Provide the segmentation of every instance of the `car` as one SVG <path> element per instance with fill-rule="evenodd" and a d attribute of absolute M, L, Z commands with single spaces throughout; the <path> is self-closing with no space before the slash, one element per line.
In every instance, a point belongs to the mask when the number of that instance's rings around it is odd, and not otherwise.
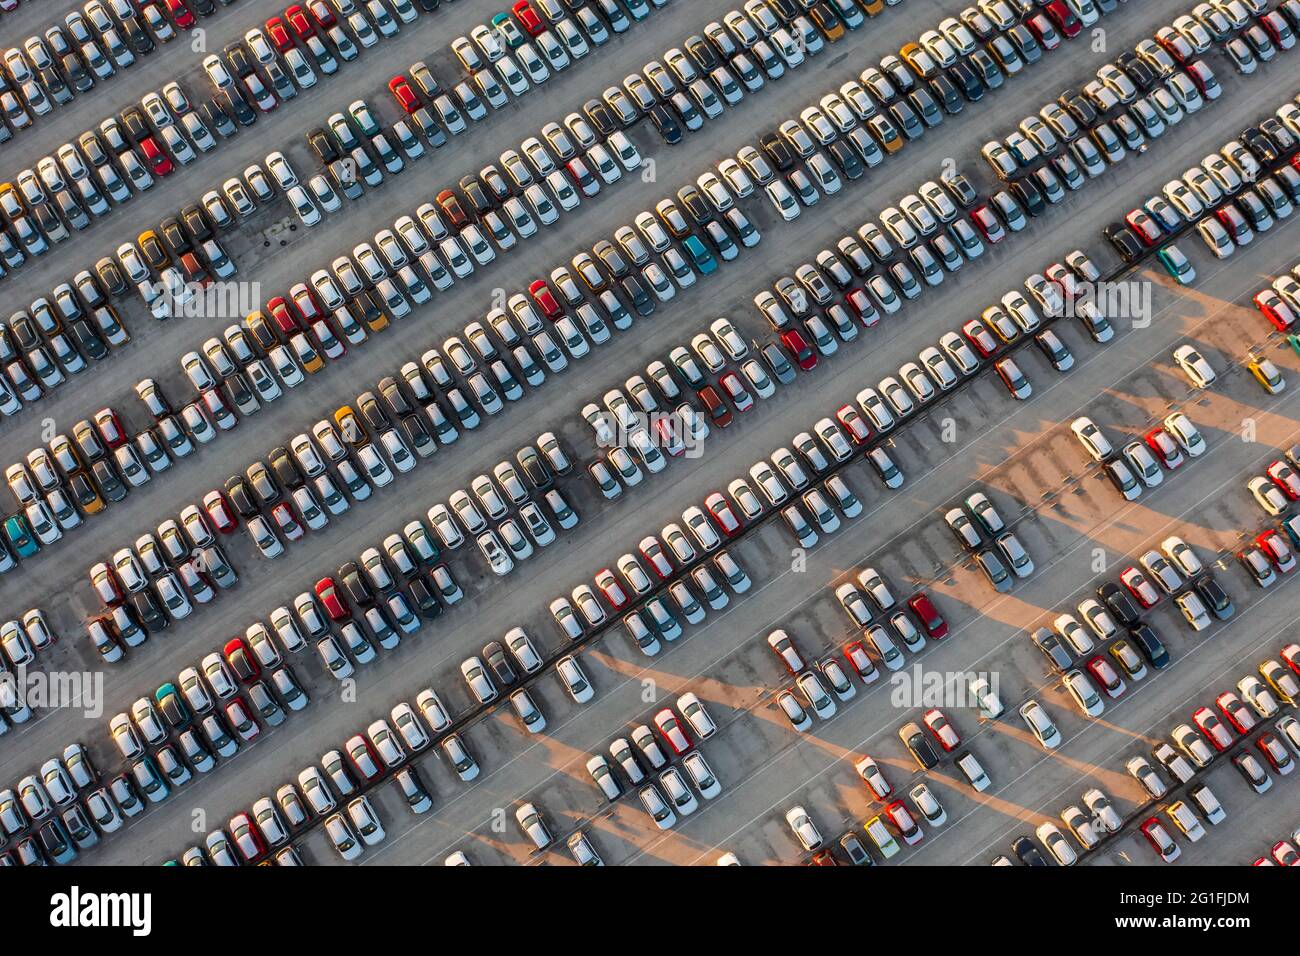
<path fill-rule="evenodd" d="M 787 824 L 805 850 L 812 853 L 823 846 L 823 839 L 820 832 L 805 809 L 801 806 L 794 806 L 785 815 Z"/>

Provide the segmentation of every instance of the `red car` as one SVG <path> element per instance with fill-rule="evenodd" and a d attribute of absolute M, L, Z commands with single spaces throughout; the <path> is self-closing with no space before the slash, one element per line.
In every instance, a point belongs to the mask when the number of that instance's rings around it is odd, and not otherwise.
<path fill-rule="evenodd" d="M 1144 437 L 1145 442 L 1165 468 L 1171 470 L 1181 465 L 1184 459 L 1180 448 L 1173 438 L 1161 427 L 1156 427 L 1149 431 Z"/>
<path fill-rule="evenodd" d="M 845 404 L 836 411 L 836 418 L 856 444 L 862 444 L 870 438 L 871 431 L 862 415 L 851 405 Z"/>
<path fill-rule="evenodd" d="M 1294 569 L 1296 562 L 1294 554 L 1280 533 L 1274 530 L 1269 530 L 1262 533 L 1255 539 L 1255 543 L 1273 563 L 1279 572 L 1286 573 Z"/>
<path fill-rule="evenodd" d="M 728 371 L 719 378 L 719 385 L 731 401 L 737 411 L 744 412 L 752 408 L 754 404 L 753 398 L 745 388 L 736 372 Z"/>
<path fill-rule="evenodd" d="M 654 429 L 657 434 L 661 449 L 675 457 L 685 453 L 685 444 L 678 440 L 677 430 L 674 426 L 675 419 L 661 417 L 654 421 Z"/>
<path fill-rule="evenodd" d="M 327 30 L 336 24 L 337 19 L 326 0 L 311 0 L 308 7 L 316 23 L 323 29 Z"/>
<path fill-rule="evenodd" d="M 127 438 L 119 418 L 115 411 L 110 408 L 104 408 L 95 414 L 95 424 L 101 438 L 109 449 L 114 449 L 125 444 Z"/>
<path fill-rule="evenodd" d="M 861 641 L 856 641 L 845 645 L 844 654 L 846 659 L 858 674 L 864 683 L 870 683 L 878 678 L 878 672 L 869 655 Z"/>
<path fill-rule="evenodd" d="M 1216 705 L 1227 720 L 1238 733 L 1243 734 L 1249 733 L 1258 723 L 1257 717 L 1253 710 L 1244 704 L 1234 692 L 1226 692 L 1216 697 Z"/>
<path fill-rule="evenodd" d="M 594 579 L 597 586 L 602 592 L 615 611 L 619 610 L 628 604 L 629 600 L 628 596 L 612 571 L 607 567 L 597 572 Z"/>
<path fill-rule="evenodd" d="M 845 295 L 845 302 L 854 312 L 864 327 L 871 328 L 880 322 L 880 314 L 863 288 L 854 288 Z"/>
<path fill-rule="evenodd" d="M 531 283 L 528 288 L 528 292 L 538 306 L 549 320 L 555 321 L 562 315 L 562 311 L 555 297 L 544 280 L 539 279 Z"/>
<path fill-rule="evenodd" d="M 228 664 L 241 681 L 248 683 L 257 679 L 260 675 L 261 671 L 256 659 L 242 637 L 235 637 L 224 646 L 223 652 Z"/>
<path fill-rule="evenodd" d="M 369 741 L 361 734 L 356 734 L 346 742 L 345 747 L 349 759 L 359 775 L 362 782 L 372 780 L 379 776 L 381 772 L 382 763 Z"/>
<path fill-rule="evenodd" d="M 1288 305 L 1272 289 L 1259 292 L 1255 295 L 1253 300 L 1256 306 L 1277 330 L 1285 332 L 1295 323 L 1296 317 Z"/>
<path fill-rule="evenodd" d="M 351 612 L 331 577 L 325 577 L 317 581 L 314 589 L 315 595 L 321 602 L 331 620 L 337 622 L 345 621 L 351 618 Z"/>
<path fill-rule="evenodd" d="M 267 310 L 280 331 L 287 335 L 291 335 L 300 330 L 298 324 L 288 307 L 288 301 L 282 296 L 275 296 L 267 302 Z"/>
<path fill-rule="evenodd" d="M 229 826 L 232 839 L 246 863 L 251 863 L 267 852 L 267 848 L 256 826 L 248 813 L 239 813 L 230 819 Z"/>
<path fill-rule="evenodd" d="M 1294 846 L 1287 841 L 1284 840 L 1279 842 L 1272 847 L 1271 854 L 1278 865 L 1287 866 L 1296 866 L 1300 865 L 1300 854 L 1298 854 Z"/>
<path fill-rule="evenodd" d="M 292 508 L 287 502 L 281 501 L 272 508 L 270 514 L 283 537 L 288 541 L 292 542 L 301 539 L 305 533 Z"/>
<path fill-rule="evenodd" d="M 1283 648 L 1280 655 L 1282 660 L 1300 677 L 1300 644 L 1293 644 L 1288 645 Z"/>
<path fill-rule="evenodd" d="M 285 17 L 299 38 L 304 40 L 315 35 L 316 31 L 308 18 L 304 9 L 301 5 L 293 5 L 286 10 Z"/>
<path fill-rule="evenodd" d="M 817 367 L 817 355 L 798 330 L 794 329 L 786 329 L 780 333 L 780 341 L 790 353 L 801 370 L 810 371 Z"/>
<path fill-rule="evenodd" d="M 1216 750 L 1222 752 L 1232 745 L 1234 737 L 1227 727 L 1209 707 L 1201 707 L 1192 714 L 1192 719 Z"/>
<path fill-rule="evenodd" d="M 952 752 L 960 743 L 960 736 L 942 711 L 936 708 L 925 713 L 923 720 L 928 728 L 945 752 Z"/>
<path fill-rule="evenodd" d="M 715 492 L 707 496 L 704 502 L 706 508 L 722 532 L 729 537 L 738 533 L 742 528 L 742 524 L 736 516 L 726 498 L 721 493 Z"/>
<path fill-rule="evenodd" d="M 519 0 L 512 6 L 512 13 L 521 26 L 528 35 L 534 37 L 538 36 L 545 31 L 545 26 L 539 16 L 532 8 L 527 0 Z"/>
<path fill-rule="evenodd" d="M 995 244 L 1003 239 L 1006 234 L 1002 225 L 996 216 L 987 205 L 982 205 L 971 211 L 971 219 L 990 244 Z"/>
<path fill-rule="evenodd" d="M 1180 855 L 1180 849 L 1157 818 L 1153 816 L 1149 818 L 1141 825 L 1140 830 L 1154 849 L 1165 863 L 1174 862 Z"/>
<path fill-rule="evenodd" d="M 1274 734 L 1267 732 L 1260 735 L 1256 742 L 1258 748 L 1275 771 L 1282 775 L 1289 774 L 1294 767 L 1294 762 L 1289 751 Z"/>
<path fill-rule="evenodd" d="M 324 318 L 323 310 L 318 303 L 312 291 L 303 283 L 299 283 L 291 287 L 290 292 L 294 306 L 301 320 L 299 324 L 304 327 L 311 323 Z"/>
<path fill-rule="evenodd" d="M 411 88 L 406 78 L 401 75 L 396 75 L 389 81 L 389 89 L 402 107 L 408 114 L 412 114 L 421 108 L 421 104 Z"/>
<path fill-rule="evenodd" d="M 1044 7 L 1044 11 L 1058 29 L 1068 38 L 1074 38 L 1081 32 L 1082 24 L 1078 17 L 1063 0 L 1052 0 Z"/>
<path fill-rule="evenodd" d="M 683 724 L 670 708 L 665 708 L 654 715 L 654 722 L 661 735 L 677 756 L 682 756 L 691 750 L 693 743 Z"/>
<path fill-rule="evenodd" d="M 234 517 L 229 503 L 222 492 L 218 490 L 213 490 L 206 494 L 203 499 L 204 508 L 218 531 L 225 533 L 229 533 L 235 530 L 237 523 Z"/>
<path fill-rule="evenodd" d="M 462 208 L 456 195 L 451 189 L 446 189 L 437 194 L 436 201 L 450 221 L 453 228 L 458 230 L 469 224 L 469 218 Z"/>
<path fill-rule="evenodd" d="M 915 595 L 908 600 L 907 605 L 920 620 L 928 636 L 934 639 L 943 639 L 948 633 L 948 626 L 945 620 L 935 607 L 930 599 L 924 592 Z"/>
<path fill-rule="evenodd" d="M 923 831 L 902 801 L 895 801 L 886 807 L 885 814 L 890 820 L 908 845 L 914 845 L 923 839 Z"/>
<path fill-rule="evenodd" d="M 651 535 L 642 539 L 639 545 L 639 550 L 642 555 L 650 564 L 655 573 L 663 580 L 667 580 L 673 573 L 672 566 L 657 538 Z"/>
<path fill-rule="evenodd" d="M 276 50 L 280 52 L 284 52 L 295 46 L 294 39 L 289 33 L 280 17 L 274 17 L 267 20 L 265 24 L 266 32 Z"/>
<path fill-rule="evenodd" d="M 1143 209 L 1134 209 L 1125 215 L 1125 220 L 1146 246 L 1150 247 L 1160 242 L 1163 237 L 1163 231 L 1153 218 Z"/>
<path fill-rule="evenodd" d="M 1121 696 L 1125 691 L 1127 686 L 1109 661 L 1101 656 L 1097 656 L 1088 661 L 1087 668 L 1093 678 L 1112 700 Z"/>
<path fill-rule="evenodd" d="M 181 0 L 165 0 L 166 6 L 172 18 L 178 27 L 183 29 L 187 29 L 193 26 L 195 22 L 195 18 L 193 14 L 184 4 Z"/>
<path fill-rule="evenodd" d="M 1120 580 L 1144 609 L 1148 609 L 1160 602 L 1160 594 L 1144 573 L 1135 567 L 1130 567 L 1120 574 Z"/>
<path fill-rule="evenodd" d="M 146 136 L 139 144 L 151 169 L 160 176 L 165 176 L 172 172 L 174 167 L 171 160 L 151 136 Z"/>
<path fill-rule="evenodd" d="M 1273 462 L 1266 470 L 1267 475 L 1291 501 L 1300 500 L 1300 478 L 1288 464 L 1279 460 Z"/>
<path fill-rule="evenodd" d="M 733 413 L 712 385 L 707 385 L 697 391 L 697 396 L 713 423 L 722 429 L 726 427 L 733 421 Z"/>
<path fill-rule="evenodd" d="M 982 322 L 972 319 L 965 323 L 961 328 L 962 333 L 983 359 L 987 359 L 998 349 L 997 341 Z"/>

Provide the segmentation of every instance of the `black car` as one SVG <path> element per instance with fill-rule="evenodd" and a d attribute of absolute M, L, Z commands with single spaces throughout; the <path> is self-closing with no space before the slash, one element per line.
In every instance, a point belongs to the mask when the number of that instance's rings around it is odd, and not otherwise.
<path fill-rule="evenodd" d="M 625 295 L 632 303 L 633 307 L 637 314 L 643 317 L 653 314 L 657 306 L 655 300 L 646 290 L 639 278 L 635 276 L 629 276 L 619 281 Z"/>
<path fill-rule="evenodd" d="M 164 219 L 160 224 L 159 230 L 164 241 L 174 256 L 179 257 L 193 249 L 193 243 L 181 225 L 179 218 L 174 216 Z"/>
<path fill-rule="evenodd" d="M 255 501 L 251 490 L 243 478 L 238 476 L 232 476 L 225 484 L 225 493 L 241 518 L 248 519 L 258 514 L 259 508 Z"/>
<path fill-rule="evenodd" d="M 861 178 L 865 172 L 865 168 L 858 156 L 847 144 L 840 140 L 836 140 L 827 146 L 827 150 L 846 178 L 851 181 Z"/>
<path fill-rule="evenodd" d="M 1117 57 L 1115 62 L 1116 66 L 1126 73 L 1136 86 L 1144 93 L 1152 89 L 1158 79 L 1154 71 L 1134 53 L 1126 52 Z"/>
<path fill-rule="evenodd" d="M 1140 613 L 1134 602 L 1124 590 L 1112 582 L 1108 582 L 1098 587 L 1096 592 L 1099 599 L 1119 622 L 1127 627 L 1131 627 L 1140 621 Z"/>
<path fill-rule="evenodd" d="M 1061 93 L 1057 100 L 1058 104 L 1070 114 L 1082 127 L 1091 128 L 1096 122 L 1098 115 L 1094 106 L 1084 97 L 1075 90 L 1067 89 Z"/>
<path fill-rule="evenodd" d="M 150 590 L 147 588 L 132 595 L 131 602 L 137 616 L 148 631 L 154 632 L 167 628 L 170 623 L 169 617 L 164 613 Z"/>
<path fill-rule="evenodd" d="M 1219 620 L 1225 620 L 1231 617 L 1235 612 L 1235 608 L 1229 596 L 1212 574 L 1208 572 L 1195 581 L 1194 585 L 1197 593 L 1206 605 Z"/>
<path fill-rule="evenodd" d="M 339 567 L 337 578 L 346 592 L 348 599 L 354 604 L 361 607 L 369 607 L 373 605 L 375 600 L 373 591 L 363 576 L 356 562 L 349 561 Z"/>
<path fill-rule="evenodd" d="M 422 578 L 417 577 L 409 583 L 410 596 L 422 616 L 427 619 L 431 620 L 441 615 L 442 607 L 431 589 Z"/>
<path fill-rule="evenodd" d="M 480 216 L 496 207 L 474 175 L 467 175 L 459 181 L 459 186 L 477 215 Z"/>
<path fill-rule="evenodd" d="M 583 109 L 586 115 L 602 136 L 607 137 L 620 129 L 620 125 L 607 106 L 598 100 L 593 98 L 585 103 Z"/>
<path fill-rule="evenodd" d="M 234 118 L 239 125 L 247 127 L 252 125 L 256 120 L 256 114 L 240 92 L 236 88 L 232 87 L 218 92 L 214 99 L 223 111 Z"/>
<path fill-rule="evenodd" d="M 93 463 L 91 467 L 91 473 L 103 497 L 112 502 L 120 502 L 128 495 L 128 487 L 123 483 L 107 460 L 101 460 Z"/>
<path fill-rule="evenodd" d="M 186 231 L 195 243 L 201 243 L 213 237 L 213 230 L 200 204 L 194 203 L 183 207 L 180 215 L 181 221 Z"/>
<path fill-rule="evenodd" d="M 1045 627 L 1039 627 L 1031 636 L 1031 640 L 1038 649 L 1047 659 L 1052 668 L 1059 673 L 1066 672 L 1073 662 L 1073 656 L 1057 635 Z"/>
<path fill-rule="evenodd" d="M 792 152 L 781 136 L 775 133 L 763 134 L 760 140 L 760 146 L 779 172 L 787 172 L 794 168 L 794 157 Z"/>
<path fill-rule="evenodd" d="M 959 114 L 964 108 L 964 100 L 956 85 L 947 75 L 939 74 L 929 80 L 928 84 L 933 94 L 942 105 L 944 110 L 950 115 Z"/>
<path fill-rule="evenodd" d="M 683 139 L 683 129 L 678 121 L 662 103 L 656 103 L 647 110 L 647 115 L 661 136 L 668 145 L 675 145 Z"/>
<path fill-rule="evenodd" d="M 530 482 L 536 489 L 544 491 L 550 488 L 553 483 L 553 477 L 548 466 L 532 446 L 526 446 L 517 453 L 516 459 Z"/>
<path fill-rule="evenodd" d="M 94 78 L 86 68 L 83 61 L 77 54 L 70 53 L 62 57 L 61 62 L 64 71 L 68 77 L 71 85 L 78 92 L 85 92 L 94 86 Z"/>
<path fill-rule="evenodd" d="M 155 47 L 154 41 L 137 16 L 131 16 L 122 21 L 123 31 L 126 35 L 127 42 L 137 55 L 142 55 L 151 52 Z"/>
<path fill-rule="evenodd" d="M 1262 133 L 1258 127 L 1247 127 L 1240 136 L 1240 141 L 1262 164 L 1267 165 L 1271 164 L 1277 160 L 1280 154 L 1269 137 Z"/>
<path fill-rule="evenodd" d="M 1126 263 L 1133 263 L 1141 257 L 1144 251 L 1144 246 L 1138 238 L 1128 226 L 1122 223 L 1115 223 L 1104 227 L 1102 236 L 1107 240 Z"/>
<path fill-rule="evenodd" d="M 1129 630 L 1130 637 L 1139 647 L 1153 668 L 1162 669 L 1170 663 L 1170 656 L 1167 649 L 1154 630 L 1147 624 L 1141 623 Z"/>
<path fill-rule="evenodd" d="M 933 744 L 917 724 L 910 724 L 913 731 L 903 738 L 903 742 L 921 769 L 928 770 L 936 766 L 939 762 L 939 756 Z M 900 735 L 908 728 L 904 728 L 904 731 L 900 731 Z"/>
<path fill-rule="evenodd" d="M 704 40 L 700 35 L 696 34 L 686 39 L 685 48 L 687 53 L 701 71 L 707 74 L 721 64 L 719 57 L 711 45 Z"/>
<path fill-rule="evenodd" d="M 340 151 L 331 134 L 322 128 L 317 128 L 308 132 L 307 137 L 309 145 L 322 164 L 328 165 L 338 159 L 340 155 Z"/>
<path fill-rule="evenodd" d="M 292 489 L 300 488 L 306 481 L 287 450 L 281 445 L 273 449 L 268 457 L 271 471 L 279 485 Z"/>
<path fill-rule="evenodd" d="M 1013 181 L 1010 185 L 1010 192 L 1031 216 L 1038 217 L 1046 208 L 1046 203 L 1041 189 L 1032 175 Z"/>
<path fill-rule="evenodd" d="M 688 185 L 681 188 L 678 192 L 678 198 L 696 224 L 702 226 L 710 222 L 714 218 L 709 206 L 698 188 L 692 185 Z"/>
<path fill-rule="evenodd" d="M 228 138 L 234 135 L 237 129 L 229 114 L 214 100 L 203 104 L 199 110 L 201 117 L 207 126 L 216 130 L 218 134 L 224 138 Z"/>
<path fill-rule="evenodd" d="M 1048 866 L 1047 862 L 1029 837 L 1021 836 L 1012 843 L 1012 850 L 1025 866 Z"/>
<path fill-rule="evenodd" d="M 78 349 L 94 360 L 100 360 L 108 355 L 108 348 L 104 342 L 94 331 L 86 320 L 80 318 L 70 323 L 68 328 Z"/>
<path fill-rule="evenodd" d="M 391 426 L 373 391 L 367 391 L 360 394 L 357 398 L 358 409 L 366 425 L 377 434 L 381 433 Z"/>
<path fill-rule="evenodd" d="M 129 107 L 121 113 L 121 120 L 131 141 L 137 144 L 151 135 L 151 131 L 141 110 L 135 107 Z"/>
<path fill-rule="evenodd" d="M 484 660 L 498 682 L 505 687 L 516 683 L 517 677 L 507 658 L 506 653 L 500 642 L 494 641 L 484 646 L 482 651 Z"/>

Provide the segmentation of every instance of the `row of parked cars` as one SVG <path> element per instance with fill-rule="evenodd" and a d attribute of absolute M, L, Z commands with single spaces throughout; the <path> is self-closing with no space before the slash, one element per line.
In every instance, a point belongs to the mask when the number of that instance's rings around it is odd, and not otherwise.
<path fill-rule="evenodd" d="M 1164 186 L 1160 193 L 1126 214 L 1124 222 L 1107 226 L 1103 234 L 1126 262 L 1134 262 L 1150 248 L 1157 247 L 1160 262 L 1180 284 L 1191 281 L 1195 273 L 1180 252 L 1170 253 L 1169 237 L 1192 223 L 1212 254 L 1221 260 L 1292 214 L 1300 197 L 1294 153 L 1300 148 L 1300 119 L 1295 102 L 1288 102 L 1258 124 L 1244 128 L 1240 135 Z M 1281 163 L 1290 156 L 1292 165 Z"/>
<path fill-rule="evenodd" d="M 128 815 L 139 813 L 144 807 L 129 778 L 123 773 L 104 786 L 85 746 L 73 742 L 40 766 L 39 772 L 22 777 L 15 788 L 0 790 L 0 865 L 39 865 L 68 863 L 99 842 L 101 834 L 113 832 L 122 825 L 124 806 Z"/>
<path fill-rule="evenodd" d="M 82 9 L 74 9 L 42 34 L 30 36 L 19 46 L 4 50 L 0 92 L 0 144 L 10 138 L 14 132 L 31 126 L 35 117 L 46 115 L 55 107 L 72 102 L 76 93 L 85 93 L 155 49 L 196 24 L 195 12 L 204 19 L 218 10 L 211 0 L 149 0 L 133 3 L 128 0 L 89 0 Z M 233 0 L 221 0 L 223 6 Z"/>

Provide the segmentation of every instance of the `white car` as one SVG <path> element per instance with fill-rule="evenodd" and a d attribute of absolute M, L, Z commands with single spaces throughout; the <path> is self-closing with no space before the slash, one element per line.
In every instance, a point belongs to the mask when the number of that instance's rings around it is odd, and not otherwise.
<path fill-rule="evenodd" d="M 787 811 L 785 818 L 791 830 L 805 850 L 811 852 L 820 848 L 824 842 L 819 830 L 806 811 L 802 806 L 796 806 Z"/>
<path fill-rule="evenodd" d="M 1201 388 L 1208 388 L 1216 380 L 1216 373 L 1207 360 L 1191 344 L 1184 344 L 1175 349 L 1173 353 L 1173 359 L 1189 378 L 1194 386 Z"/>
<path fill-rule="evenodd" d="M 1022 705 L 1019 709 L 1020 716 L 1043 748 L 1051 751 L 1061 744 L 1061 734 L 1044 709 L 1036 700 L 1032 699 Z"/>

